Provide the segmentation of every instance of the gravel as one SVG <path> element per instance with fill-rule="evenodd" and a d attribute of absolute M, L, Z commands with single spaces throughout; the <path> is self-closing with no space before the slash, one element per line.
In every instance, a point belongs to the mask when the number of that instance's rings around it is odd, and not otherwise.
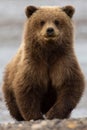
<path fill-rule="evenodd" d="M 87 130 L 87 118 L 82 118 L 78 119 L 71 119 L 65 120 L 67 119 L 63 120 L 57 120 L 59 119 L 50 120 L 46 120 L 40 121 L 42 120 L 35 121 L 31 120 L 30 122 L 22 122 L 8 123 L 0 124 L 0 130 Z"/>

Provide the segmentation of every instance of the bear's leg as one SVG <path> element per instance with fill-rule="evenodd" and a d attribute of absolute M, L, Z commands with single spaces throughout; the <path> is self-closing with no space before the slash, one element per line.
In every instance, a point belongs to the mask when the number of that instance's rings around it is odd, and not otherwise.
<path fill-rule="evenodd" d="M 41 101 L 40 92 L 39 93 L 37 89 L 34 90 L 34 88 L 31 88 L 28 92 L 27 88 L 26 90 L 19 89 L 19 91 L 17 88 L 17 91 L 15 91 L 17 103 L 21 113 L 25 121 L 28 121 L 32 119 L 36 120 L 39 119 L 43 119 L 43 116 L 40 109 L 40 105 Z"/>
<path fill-rule="evenodd" d="M 11 115 L 12 115 L 12 117 L 19 121 L 23 121 L 24 120 L 20 113 L 16 103 L 15 99 L 13 95 L 13 93 L 9 88 L 8 90 L 7 86 L 3 85 L 3 89 L 5 98 L 6 104 L 7 105 Z"/>
<path fill-rule="evenodd" d="M 74 109 L 78 102 L 82 94 L 83 90 L 83 86 L 82 82 L 81 84 L 79 84 L 78 80 L 77 83 L 73 84 L 75 83 L 71 83 L 67 84 L 67 87 L 66 85 L 62 86 L 62 89 L 58 92 L 59 96 L 58 94 L 57 99 L 56 101 L 52 108 L 50 108 L 50 110 L 46 113 L 46 117 L 49 119 L 57 118 L 61 119 L 68 118 L 72 110 Z"/>
<path fill-rule="evenodd" d="M 48 110 L 49 112 L 49 110 L 54 104 L 56 100 L 57 96 L 55 89 L 50 85 L 48 88 L 47 92 L 45 93 L 42 99 L 41 106 L 41 110 L 44 115 Z"/>

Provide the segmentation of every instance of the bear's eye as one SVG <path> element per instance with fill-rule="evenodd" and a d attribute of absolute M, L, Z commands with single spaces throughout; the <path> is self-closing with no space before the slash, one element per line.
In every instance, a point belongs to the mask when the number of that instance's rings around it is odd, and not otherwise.
<path fill-rule="evenodd" d="M 41 22 L 40 20 L 40 24 L 42 27 L 45 23 L 46 22 L 42 20 Z"/>
<path fill-rule="evenodd" d="M 54 22 L 56 26 L 58 26 L 60 22 L 57 20 L 54 21 Z"/>

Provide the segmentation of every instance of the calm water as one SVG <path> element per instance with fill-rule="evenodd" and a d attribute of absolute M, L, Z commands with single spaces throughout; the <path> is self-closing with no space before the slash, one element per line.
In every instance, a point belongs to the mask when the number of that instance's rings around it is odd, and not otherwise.
<path fill-rule="evenodd" d="M 81 1 L 77 1 L 73 0 L 74 1 L 66 0 L 62 0 L 60 3 L 60 0 L 27 0 L 21 2 L 21 0 L 17 1 L 9 0 L 10 1 L 4 0 L 2 2 L 0 1 L 0 40 L 0 83 L 2 83 L 2 78 L 5 66 L 8 62 L 13 56 L 16 52 L 18 47 L 21 42 L 22 32 L 23 28 L 23 24 L 25 20 L 24 7 L 25 9 L 26 5 L 30 5 L 28 4 L 34 5 L 32 4 L 40 6 L 41 5 L 65 5 L 70 4 L 75 6 L 76 10 L 76 12 L 74 18 L 76 29 L 75 30 L 75 50 L 76 54 L 81 66 L 85 76 L 87 82 L 87 12 L 87 1 L 85 0 Z M 74 118 L 83 117 L 87 117 L 87 97 L 86 99 L 87 92 L 87 88 L 85 91 L 82 99 L 76 108 L 72 113 L 71 117 L 76 117 Z M 13 121 L 9 114 L 9 113 L 4 103 L 3 98 L 2 92 L 0 86 L 0 122 L 6 122 Z"/>

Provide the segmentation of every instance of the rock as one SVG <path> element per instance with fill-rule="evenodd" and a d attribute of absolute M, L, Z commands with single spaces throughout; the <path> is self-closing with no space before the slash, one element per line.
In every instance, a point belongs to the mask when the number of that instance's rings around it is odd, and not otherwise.
<path fill-rule="evenodd" d="M 60 120 L 56 119 L 52 120 L 42 120 L 34 121 L 32 120 L 28 122 L 29 121 L 25 122 L 20 122 L 10 123 L 6 123 L 0 124 L 0 130 L 87 130 L 87 118 L 83 118 L 79 119 L 68 119 Z"/>

